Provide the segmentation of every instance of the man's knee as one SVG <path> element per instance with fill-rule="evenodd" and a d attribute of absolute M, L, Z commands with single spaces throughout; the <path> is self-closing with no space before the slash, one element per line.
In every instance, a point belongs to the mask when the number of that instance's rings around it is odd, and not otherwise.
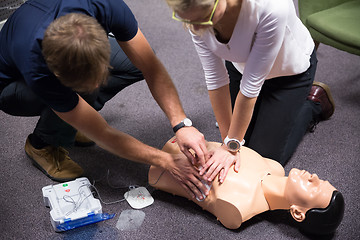
<path fill-rule="evenodd" d="M 31 89 L 22 81 L 17 81 L 11 83 L 4 88 L 1 92 L 0 97 L 0 109 L 6 113 L 15 116 L 39 116 L 46 105 L 41 101 L 39 97 L 33 93 Z"/>

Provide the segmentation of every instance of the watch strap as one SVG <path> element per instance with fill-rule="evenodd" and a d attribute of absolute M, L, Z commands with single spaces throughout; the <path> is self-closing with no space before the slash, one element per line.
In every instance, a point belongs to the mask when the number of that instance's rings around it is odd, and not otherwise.
<path fill-rule="evenodd" d="M 192 126 L 192 123 L 190 119 L 189 118 L 185 118 L 185 119 L 180 122 L 180 123 L 173 127 L 173 130 L 175 134 L 179 129 L 180 129 L 187 126 Z M 185 123 L 186 120 L 186 125 Z"/>
<path fill-rule="evenodd" d="M 179 129 L 180 129 L 184 127 L 185 127 L 185 126 L 184 122 L 180 122 L 180 123 L 173 127 L 173 130 L 175 134 Z"/>
<path fill-rule="evenodd" d="M 228 148 L 228 150 L 234 152 L 239 151 L 241 147 L 245 144 L 245 139 L 244 139 L 241 141 L 238 140 L 234 138 L 229 138 L 227 135 L 225 139 L 224 138 L 224 143 Z M 231 149 L 229 146 L 229 142 L 233 142 L 237 143 L 238 147 L 237 149 Z"/>

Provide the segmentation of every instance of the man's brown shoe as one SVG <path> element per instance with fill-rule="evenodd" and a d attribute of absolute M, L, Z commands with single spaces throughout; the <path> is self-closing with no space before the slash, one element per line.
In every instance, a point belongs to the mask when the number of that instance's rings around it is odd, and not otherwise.
<path fill-rule="evenodd" d="M 74 144 L 75 146 L 86 147 L 95 145 L 95 142 L 90 139 L 80 132 L 78 130 L 75 136 L 75 142 Z"/>
<path fill-rule="evenodd" d="M 320 114 L 321 120 L 326 120 L 330 118 L 333 114 L 335 109 L 335 104 L 333 99 L 331 95 L 330 88 L 326 84 L 319 82 L 314 82 L 311 89 L 310 93 L 308 97 L 309 100 L 320 103 L 321 109 L 322 109 Z"/>
<path fill-rule="evenodd" d="M 47 146 L 41 149 L 37 149 L 32 146 L 30 142 L 28 137 L 26 141 L 25 147 L 25 151 L 28 156 L 33 162 L 33 164 L 37 167 L 46 175 L 51 179 L 55 181 L 63 182 L 73 180 L 78 177 L 82 176 L 84 170 L 68 156 L 68 152 L 64 148 L 60 147 Z"/>

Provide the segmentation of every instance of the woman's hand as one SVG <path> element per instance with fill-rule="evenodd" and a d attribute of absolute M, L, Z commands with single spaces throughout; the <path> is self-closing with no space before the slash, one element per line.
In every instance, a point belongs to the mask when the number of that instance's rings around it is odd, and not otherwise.
<path fill-rule="evenodd" d="M 227 146 L 223 145 L 213 151 L 210 158 L 206 163 L 204 167 L 200 171 L 200 175 L 203 175 L 203 179 L 210 182 L 214 180 L 215 177 L 219 174 L 218 178 L 220 183 L 224 182 L 224 181 L 231 166 L 235 163 L 235 169 L 236 173 L 240 167 L 240 153 L 238 152 L 233 153 L 228 151 Z"/>

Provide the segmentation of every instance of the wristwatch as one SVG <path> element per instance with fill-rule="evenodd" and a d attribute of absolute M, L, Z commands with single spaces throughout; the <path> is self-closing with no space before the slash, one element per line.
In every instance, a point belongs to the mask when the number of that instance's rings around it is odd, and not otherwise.
<path fill-rule="evenodd" d="M 230 138 L 227 136 L 224 140 L 224 144 L 227 146 L 228 150 L 232 152 L 236 152 L 240 150 L 241 146 L 243 146 L 245 144 L 245 140 L 243 139 L 240 143 L 240 141 L 234 138 Z"/>
<path fill-rule="evenodd" d="M 185 118 L 185 119 L 180 122 L 180 123 L 173 127 L 173 130 L 175 134 L 179 129 L 180 129 L 184 127 L 188 127 L 192 126 L 192 122 L 189 118 Z"/>

